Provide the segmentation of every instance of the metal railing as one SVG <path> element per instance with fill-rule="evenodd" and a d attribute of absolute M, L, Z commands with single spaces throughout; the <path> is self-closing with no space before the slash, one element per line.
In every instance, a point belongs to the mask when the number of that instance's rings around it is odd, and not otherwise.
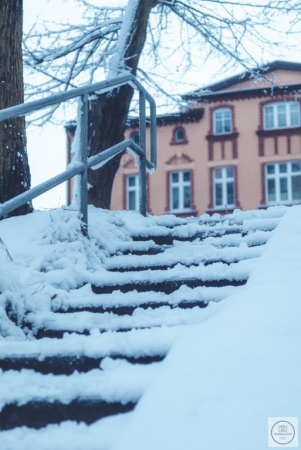
<path fill-rule="evenodd" d="M 87 170 L 91 168 L 95 170 L 107 162 L 116 155 L 127 149 L 131 149 L 134 154 L 139 157 L 139 208 L 142 215 L 146 215 L 146 170 L 151 172 L 155 170 L 157 165 L 156 132 L 156 105 L 154 100 L 150 95 L 132 74 L 128 74 L 112 79 L 78 88 L 43 99 L 12 107 L 0 111 L 0 121 L 24 115 L 81 96 L 80 124 L 79 122 L 80 137 L 79 152 L 80 160 L 70 164 L 65 171 L 33 188 L 0 205 L 0 218 L 55 187 L 77 175 L 80 175 L 79 192 L 79 208 L 85 228 L 87 231 L 88 219 Z M 100 153 L 89 158 L 87 157 L 88 139 L 88 105 L 90 93 L 103 93 L 128 83 L 135 89 L 139 91 L 139 145 L 128 139 Z M 150 107 L 150 161 L 146 157 L 146 100 Z"/>

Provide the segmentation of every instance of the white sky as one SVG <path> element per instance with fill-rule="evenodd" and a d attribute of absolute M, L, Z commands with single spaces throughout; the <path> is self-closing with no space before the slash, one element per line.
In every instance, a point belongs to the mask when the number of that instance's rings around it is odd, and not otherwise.
<path fill-rule="evenodd" d="M 41 128 L 30 126 L 27 131 L 29 160 L 31 169 L 32 183 L 32 187 L 65 170 L 66 166 L 66 134 L 63 125 L 60 126 L 48 125 Z M 38 16 L 42 19 L 57 21 L 64 20 L 67 22 L 70 16 L 74 22 L 81 13 L 75 2 L 71 0 L 24 0 L 24 31 L 26 32 L 33 24 Z M 200 56 L 199 70 L 189 73 L 185 76 L 190 82 L 194 82 L 199 86 L 210 83 L 213 76 L 215 81 L 233 75 L 233 72 L 220 74 L 220 62 L 216 60 L 207 61 L 204 66 Z M 62 185 L 38 198 L 33 202 L 36 208 L 46 207 L 50 208 L 60 206 L 66 202 L 66 185 Z M 277 59 L 281 59 L 301 62 L 301 55 L 297 48 L 291 48 L 282 53 L 277 49 L 257 56 L 260 63 Z M 107 0 L 97 0 L 97 4 L 102 3 L 107 4 Z M 110 5 L 119 0 L 109 0 Z M 66 117 L 66 121 L 75 118 L 74 117 Z M 290 41 L 292 45 L 297 43 L 292 40 Z"/>

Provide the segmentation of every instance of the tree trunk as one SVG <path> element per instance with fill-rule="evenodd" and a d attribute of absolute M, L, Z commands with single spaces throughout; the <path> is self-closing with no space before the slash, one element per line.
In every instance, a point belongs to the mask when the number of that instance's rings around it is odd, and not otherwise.
<path fill-rule="evenodd" d="M 23 15 L 23 7 L 22 0 L 6 0 L 0 2 L 0 109 L 24 103 L 23 80 L 22 49 Z M 30 188 L 30 174 L 26 147 L 25 116 L 0 122 L 0 204 L 22 193 Z M 32 211 L 32 205 L 29 203 L 10 213 L 10 216 L 25 214 Z"/>
<path fill-rule="evenodd" d="M 89 156 L 94 155 L 120 142 L 124 139 L 125 124 L 127 119 L 130 104 L 133 94 L 133 89 L 127 85 L 100 96 L 92 102 L 89 114 Z M 126 40 L 126 50 L 124 54 L 124 60 L 127 68 L 131 73 L 135 75 L 139 60 L 145 41 L 150 12 L 153 5 L 153 0 L 140 0 Z M 121 154 L 96 171 L 90 170 L 88 176 L 88 182 L 93 186 L 89 190 L 88 202 L 94 206 L 109 209 L 110 205 L 112 188 L 115 175 L 119 167 Z"/>

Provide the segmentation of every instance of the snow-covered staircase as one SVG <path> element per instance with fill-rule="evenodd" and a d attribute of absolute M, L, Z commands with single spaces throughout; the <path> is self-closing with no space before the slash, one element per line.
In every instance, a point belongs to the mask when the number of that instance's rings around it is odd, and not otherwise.
<path fill-rule="evenodd" d="M 180 219 L 170 216 L 143 218 L 136 225 L 133 219 L 128 229 L 131 235 L 125 240 L 120 240 L 108 247 L 103 263 L 105 271 L 92 273 L 85 284 L 80 283 L 65 294 L 52 295 L 50 308 L 28 311 L 23 321 L 29 339 L 0 341 L 0 429 L 12 433 L 15 428 L 23 426 L 36 429 L 67 421 L 84 422 L 89 425 L 101 418 L 131 411 L 135 406 L 154 377 L 159 375 L 161 363 L 177 337 L 187 326 L 201 322 L 217 312 L 221 301 L 242 289 L 274 229 L 285 212 L 285 208 L 276 208 L 266 211 L 236 213 L 225 217 L 205 215 L 198 219 Z M 120 227 L 125 227 L 125 220 L 120 222 Z"/>

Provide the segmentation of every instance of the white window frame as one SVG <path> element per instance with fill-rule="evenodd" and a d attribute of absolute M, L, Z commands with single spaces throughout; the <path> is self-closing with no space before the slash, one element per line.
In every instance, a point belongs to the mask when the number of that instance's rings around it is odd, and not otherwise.
<path fill-rule="evenodd" d="M 293 200 L 292 177 L 297 176 L 301 176 L 301 170 L 292 172 L 292 163 L 301 163 L 300 159 L 293 161 L 282 161 L 275 163 L 265 163 L 265 192 L 266 204 L 270 205 L 300 203 L 301 199 Z M 276 198 L 273 202 L 269 200 L 268 185 L 268 180 L 273 179 L 275 180 L 275 192 Z M 288 198 L 284 200 L 281 199 L 280 179 L 287 179 L 287 184 Z M 287 172 L 284 173 L 280 173 L 280 164 L 287 164 Z M 274 173 L 269 175 L 268 171 L 268 166 L 274 166 Z"/>
<path fill-rule="evenodd" d="M 191 183 L 191 171 L 189 170 L 183 170 L 179 171 L 173 171 L 169 173 L 170 198 L 170 211 L 176 212 L 180 212 L 191 211 L 192 194 Z M 179 190 L 179 208 L 175 209 L 174 207 L 173 209 L 173 188 L 178 188 Z M 189 186 L 190 190 L 190 203 L 189 207 L 184 207 L 184 188 L 186 187 Z M 177 173 L 178 175 L 179 173 L 179 181 L 175 183 L 172 179 L 172 175 Z M 189 181 L 184 181 L 184 174 L 189 172 L 190 176 L 190 177 Z"/>
<path fill-rule="evenodd" d="M 214 209 L 221 209 L 219 210 L 231 209 L 235 207 L 235 201 L 236 195 L 235 188 L 236 190 L 235 181 L 235 177 L 236 175 L 235 170 L 235 166 L 220 166 L 212 169 L 213 171 L 213 199 Z M 234 203 L 227 203 L 227 185 L 229 182 L 233 182 L 233 195 Z M 216 184 L 222 184 L 222 204 L 217 206 L 216 202 Z M 216 170 L 222 170 L 222 177 L 217 179 L 216 175 Z M 233 169 L 233 176 L 227 176 L 227 172 L 228 167 Z"/>
<path fill-rule="evenodd" d="M 281 102 L 274 102 L 264 105 L 263 110 L 263 124 L 265 130 L 271 130 L 291 128 L 300 127 L 300 103 L 297 101 L 283 101 Z M 298 124 L 291 124 L 291 118 L 292 118 L 290 109 L 291 105 L 295 105 L 298 105 Z M 280 106 L 285 106 L 286 125 L 279 125 L 279 120 L 278 107 Z M 267 108 L 272 108 L 272 113 L 274 125 L 269 127 L 267 125 Z"/>
<path fill-rule="evenodd" d="M 222 108 L 218 108 L 213 111 L 213 131 L 214 135 L 219 135 L 232 134 L 233 130 L 233 124 L 232 109 L 228 107 L 220 107 Z M 218 113 L 222 113 L 222 120 L 221 118 L 222 126 L 222 131 L 220 132 L 217 131 L 217 120 L 216 116 Z M 226 113 L 229 114 L 230 112 L 230 131 L 225 131 L 224 127 L 225 127 L 226 116 L 225 118 Z"/>
<path fill-rule="evenodd" d="M 133 210 L 139 210 L 139 175 L 137 174 L 126 175 L 126 209 L 129 210 L 130 202 L 129 198 L 130 194 L 130 192 L 134 192 L 135 194 L 135 209 Z M 134 186 L 130 186 L 129 183 L 130 178 L 131 178 L 134 177 L 135 179 L 135 184 Z"/>

